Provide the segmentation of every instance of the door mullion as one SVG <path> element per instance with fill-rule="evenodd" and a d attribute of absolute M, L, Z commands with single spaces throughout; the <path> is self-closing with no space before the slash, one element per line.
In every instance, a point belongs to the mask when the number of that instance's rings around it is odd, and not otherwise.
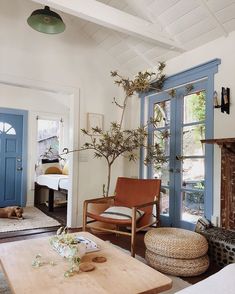
<path fill-rule="evenodd" d="M 174 96 L 171 100 L 171 113 L 170 134 L 170 148 L 169 167 L 170 171 L 171 169 L 170 175 L 169 182 L 170 180 L 169 191 L 169 214 L 170 222 L 171 226 L 174 226 L 175 204 L 175 197 L 176 193 L 175 188 L 175 172 L 174 174 L 175 166 L 175 162 L 176 142 L 175 140 L 176 136 L 176 124 L 177 102 L 175 97 Z"/>
<path fill-rule="evenodd" d="M 153 140 L 154 140 L 153 136 L 154 128 L 152 124 L 149 124 L 148 127 L 148 146 L 153 145 Z M 148 110 L 148 119 L 149 121 L 151 117 L 152 119 L 154 115 L 154 101 L 151 101 L 150 105 L 151 105 Z M 147 178 L 153 178 L 153 171 L 152 164 L 149 164 L 147 167 Z"/>
<path fill-rule="evenodd" d="M 176 92 L 176 110 L 175 127 L 176 131 L 175 136 L 175 145 L 176 145 L 175 149 L 174 158 L 175 165 L 174 166 L 175 188 L 175 196 L 174 203 L 175 201 L 174 210 L 174 222 L 175 226 L 180 227 L 181 213 L 181 188 L 182 166 L 182 161 L 180 160 L 176 160 L 176 156 L 181 156 L 182 154 L 182 130 L 183 108 L 183 95 L 182 90 L 180 87 Z"/>

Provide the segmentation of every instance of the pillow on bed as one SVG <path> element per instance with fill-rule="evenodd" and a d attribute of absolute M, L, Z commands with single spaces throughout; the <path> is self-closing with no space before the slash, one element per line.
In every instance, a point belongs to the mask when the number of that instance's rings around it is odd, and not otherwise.
<path fill-rule="evenodd" d="M 59 163 L 60 162 L 51 162 L 49 163 L 43 163 L 38 166 L 36 170 L 36 174 L 38 175 L 47 174 L 62 174 L 61 167 Z"/>
<path fill-rule="evenodd" d="M 53 166 L 48 167 L 45 171 L 44 174 L 62 174 L 61 168 L 59 167 Z"/>
<path fill-rule="evenodd" d="M 62 170 L 62 174 L 64 175 L 68 175 L 69 173 L 69 168 L 68 161 L 67 161 L 64 166 Z"/>

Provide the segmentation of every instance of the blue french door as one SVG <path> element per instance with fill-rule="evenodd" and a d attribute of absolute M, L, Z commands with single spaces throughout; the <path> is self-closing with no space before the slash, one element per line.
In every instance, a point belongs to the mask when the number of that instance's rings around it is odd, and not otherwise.
<path fill-rule="evenodd" d="M 23 115 L 18 115 L 9 113 L 5 113 L 0 111 L 0 207 L 15 205 L 22 205 L 23 203 L 22 199 L 23 195 L 23 166 L 22 162 L 23 154 Z"/>
<path fill-rule="evenodd" d="M 148 169 L 148 178 L 162 178 L 161 202 L 160 206 L 161 214 L 161 221 L 162 225 L 193 229 L 198 218 L 207 214 L 207 210 L 210 205 L 208 202 L 212 187 L 212 151 L 211 146 L 204 146 L 200 141 L 206 137 L 211 137 L 209 124 L 210 118 L 210 111 L 213 107 L 212 101 L 207 101 L 207 80 L 203 80 L 186 86 L 179 86 L 173 91 L 167 91 L 150 97 L 149 104 L 149 117 L 154 117 L 158 122 L 155 126 L 151 126 L 149 130 L 150 134 L 150 143 L 158 142 L 165 151 L 167 162 L 160 166 L 150 166 Z"/>

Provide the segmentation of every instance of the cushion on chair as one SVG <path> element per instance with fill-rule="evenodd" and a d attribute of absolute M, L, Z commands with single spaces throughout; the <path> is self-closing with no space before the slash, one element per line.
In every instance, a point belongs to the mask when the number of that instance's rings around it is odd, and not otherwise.
<path fill-rule="evenodd" d="M 101 215 L 103 217 L 115 219 L 122 220 L 131 220 L 132 216 L 132 209 L 127 207 L 119 206 L 112 206 L 105 210 Z M 144 211 L 136 209 L 136 220 L 137 220 L 144 215 Z"/>
<path fill-rule="evenodd" d="M 115 193 L 115 201 L 114 205 L 119 206 L 132 207 L 136 205 L 140 205 L 154 201 L 155 199 L 159 199 L 161 183 L 161 179 L 139 179 L 131 178 L 119 177 L 116 184 Z M 152 220 L 153 205 L 150 205 L 143 208 L 142 209 L 145 213 L 143 217 L 139 220 L 139 226 L 144 226 L 149 224 Z"/>

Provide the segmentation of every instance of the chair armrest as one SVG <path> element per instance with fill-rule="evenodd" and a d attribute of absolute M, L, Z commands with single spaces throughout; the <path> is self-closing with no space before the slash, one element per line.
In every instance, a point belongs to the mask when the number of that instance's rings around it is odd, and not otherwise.
<path fill-rule="evenodd" d="M 157 204 L 160 202 L 157 200 L 150 202 L 138 205 L 132 207 L 138 209 L 138 208 L 142 208 L 152 205 Z"/>
<path fill-rule="evenodd" d="M 105 203 L 109 201 L 110 200 L 115 198 L 115 196 L 110 196 L 106 197 L 103 197 L 92 199 L 85 200 L 84 203 L 88 204 L 91 203 Z"/>

